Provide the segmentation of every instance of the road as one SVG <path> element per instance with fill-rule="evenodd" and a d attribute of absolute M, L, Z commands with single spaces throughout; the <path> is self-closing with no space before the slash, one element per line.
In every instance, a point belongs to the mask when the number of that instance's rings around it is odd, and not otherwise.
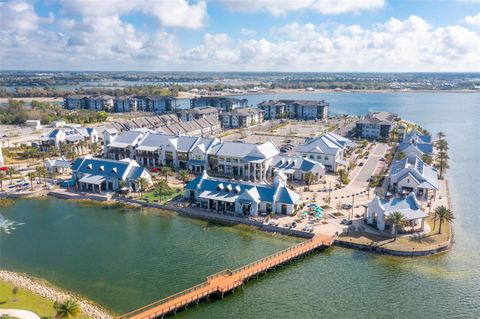
<path fill-rule="evenodd" d="M 358 185 L 359 186 L 364 185 L 368 183 L 368 179 L 373 175 L 380 161 L 380 159 L 384 156 L 388 146 L 387 144 L 377 143 L 373 151 L 370 155 L 368 159 L 361 168 L 360 170 L 352 180 L 352 184 Z"/>

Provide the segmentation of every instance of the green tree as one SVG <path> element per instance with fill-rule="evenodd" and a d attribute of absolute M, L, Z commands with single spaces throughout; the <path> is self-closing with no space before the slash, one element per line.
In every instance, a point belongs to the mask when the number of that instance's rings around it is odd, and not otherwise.
<path fill-rule="evenodd" d="M 8 167 L 7 170 L 7 174 L 9 175 L 10 179 L 10 183 L 13 184 L 13 175 L 17 174 L 17 170 L 13 167 Z"/>
<path fill-rule="evenodd" d="M 406 156 L 404 152 L 398 152 L 396 158 L 398 160 L 402 160 Z"/>
<path fill-rule="evenodd" d="M 34 180 L 36 176 L 36 173 L 34 172 L 29 172 L 27 175 L 27 176 L 30 180 L 31 188 L 32 191 L 34 189 L 33 184 Z"/>
<path fill-rule="evenodd" d="M 162 171 L 165 176 L 165 180 L 167 180 L 169 175 L 171 171 L 171 168 L 168 166 L 164 166 L 162 169 Z"/>
<path fill-rule="evenodd" d="M 439 174 L 441 180 L 443 177 L 444 172 L 449 168 L 448 161 L 449 157 L 447 153 L 445 152 L 440 152 L 437 157 L 438 162 L 437 165 L 438 170 L 439 168 Z"/>
<path fill-rule="evenodd" d="M 138 185 L 139 189 L 138 190 L 140 193 L 141 197 L 143 197 L 143 192 L 145 191 L 147 186 L 148 186 L 148 182 L 146 178 L 142 177 L 141 176 L 138 180 Z"/>
<path fill-rule="evenodd" d="M 18 293 L 19 289 L 17 286 L 14 286 L 12 289 L 13 300 L 16 301 L 17 301 L 17 298 L 16 297 Z"/>
<path fill-rule="evenodd" d="M 394 235 L 394 240 L 395 242 L 397 237 L 398 231 L 397 226 L 401 226 L 405 225 L 407 221 L 405 217 L 401 212 L 395 211 L 386 217 L 388 218 L 384 219 L 392 225 L 392 231 Z"/>
<path fill-rule="evenodd" d="M 304 174 L 304 180 L 307 185 L 309 192 L 310 190 L 310 185 L 312 185 L 315 181 L 316 177 L 314 173 L 310 172 L 308 172 Z"/>
<path fill-rule="evenodd" d="M 453 222 L 454 219 L 453 212 L 449 209 L 442 205 L 442 206 L 437 207 L 435 210 L 435 221 L 439 220 L 439 232 L 437 233 L 441 234 L 443 222 Z"/>
<path fill-rule="evenodd" d="M 36 173 L 39 178 L 39 179 L 43 177 L 44 183 L 45 186 L 46 184 L 46 177 L 48 172 L 47 170 L 44 166 L 40 166 L 36 168 Z"/>
<path fill-rule="evenodd" d="M 160 180 L 155 184 L 155 188 L 157 193 L 160 198 L 161 202 L 163 199 L 163 195 L 168 192 L 170 188 L 168 184 L 165 180 Z"/>
<path fill-rule="evenodd" d="M 423 154 L 422 157 L 422 161 L 427 164 L 430 165 L 431 165 L 433 160 L 431 155 L 427 154 Z"/>
<path fill-rule="evenodd" d="M 178 174 L 179 175 L 179 179 L 183 182 L 182 183 L 183 188 L 185 188 L 186 183 L 188 182 L 190 178 L 190 174 L 185 170 L 180 170 Z"/>
<path fill-rule="evenodd" d="M 6 176 L 4 172 L 2 171 L 0 171 L 0 189 L 3 189 L 3 182 Z"/>
<path fill-rule="evenodd" d="M 101 149 L 100 145 L 96 142 L 95 142 L 91 144 L 90 145 L 90 150 L 93 155 L 98 155 L 101 150 Z"/>
<path fill-rule="evenodd" d="M 58 319 L 67 319 L 74 318 L 78 317 L 81 313 L 81 310 L 80 305 L 77 300 L 72 299 L 68 299 L 62 302 L 54 302 L 53 306 L 55 313 L 55 318 Z"/>

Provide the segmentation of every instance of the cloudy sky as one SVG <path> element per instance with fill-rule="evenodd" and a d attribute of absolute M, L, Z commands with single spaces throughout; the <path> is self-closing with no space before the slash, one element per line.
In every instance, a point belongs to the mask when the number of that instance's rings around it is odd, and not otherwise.
<path fill-rule="evenodd" d="M 0 0 L 0 69 L 33 70 L 136 70 L 159 71 L 182 70 L 213 71 L 339 71 L 480 71 L 480 0 L 215 0 Z"/>

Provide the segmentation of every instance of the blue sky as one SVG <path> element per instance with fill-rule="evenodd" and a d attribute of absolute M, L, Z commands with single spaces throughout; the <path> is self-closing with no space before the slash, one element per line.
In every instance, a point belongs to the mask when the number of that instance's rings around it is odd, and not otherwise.
<path fill-rule="evenodd" d="M 183 0 L 0 0 L 0 69 L 61 70 L 160 70 L 322 71 L 480 71 L 480 0 L 423 1 L 419 0 L 216 0 L 209 1 Z"/>

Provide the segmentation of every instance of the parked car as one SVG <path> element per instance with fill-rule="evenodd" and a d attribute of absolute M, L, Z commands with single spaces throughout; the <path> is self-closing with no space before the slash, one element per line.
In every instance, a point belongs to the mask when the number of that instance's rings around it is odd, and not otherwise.
<path fill-rule="evenodd" d="M 359 166 L 363 166 L 364 164 L 365 163 L 361 162 L 360 161 Z"/>

